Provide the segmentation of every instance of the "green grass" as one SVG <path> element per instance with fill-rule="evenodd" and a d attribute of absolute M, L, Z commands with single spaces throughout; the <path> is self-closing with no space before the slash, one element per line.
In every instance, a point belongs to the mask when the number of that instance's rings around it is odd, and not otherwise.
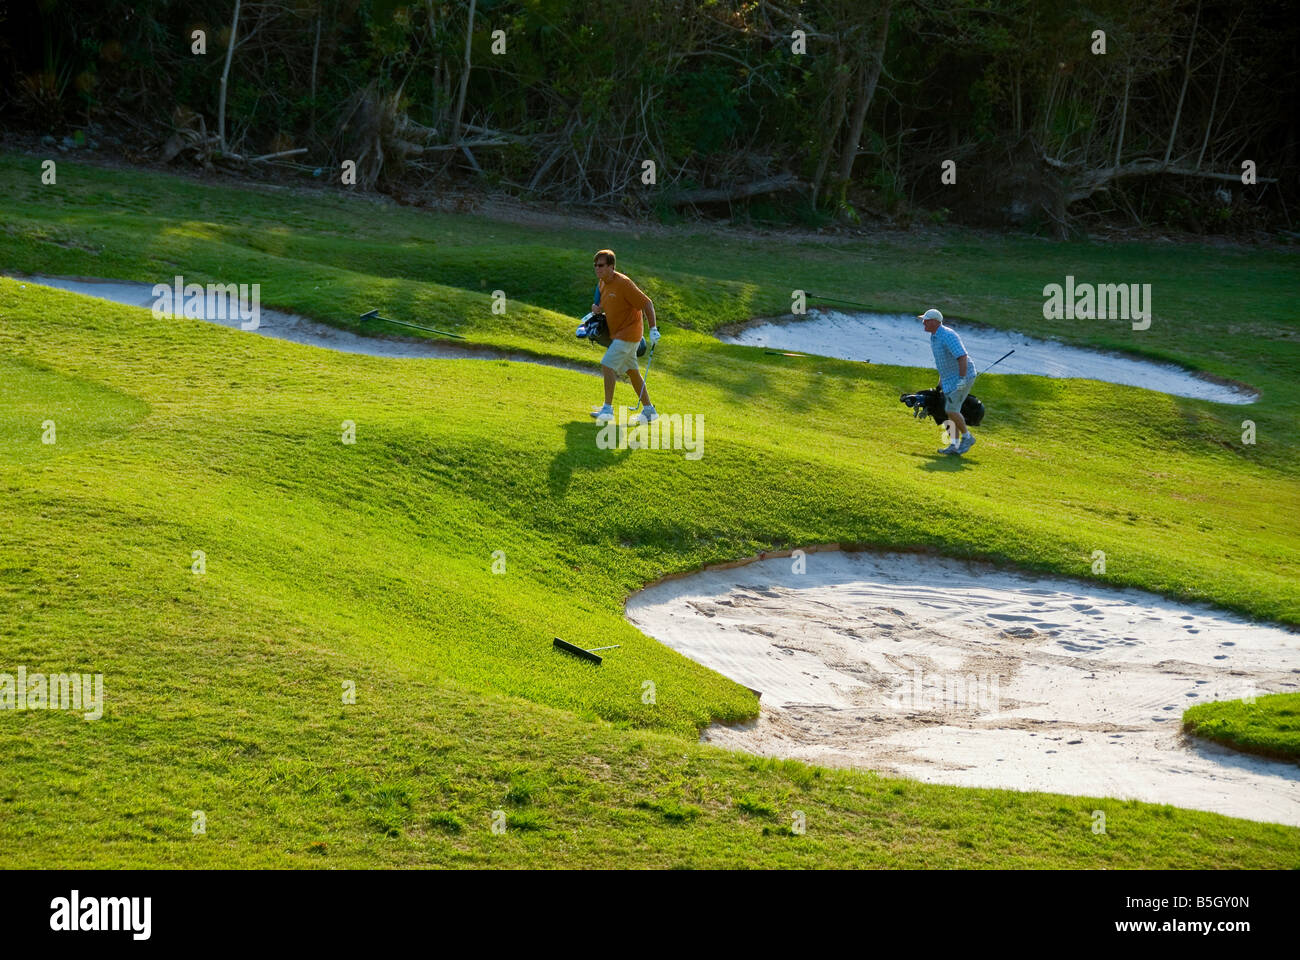
<path fill-rule="evenodd" d="M 1245 752 L 1300 762 L 1300 692 L 1259 696 L 1249 703 L 1239 700 L 1201 704 L 1183 712 L 1183 730 Z"/>
<path fill-rule="evenodd" d="M 147 412 L 147 406 L 136 398 L 89 380 L 69 376 L 13 357 L 0 355 L 0 383 L 4 383 L 4 402 L 0 409 L 0 465 L 46 462 L 119 434 Z"/>
<path fill-rule="evenodd" d="M 1289 317 L 1295 257 L 1262 252 L 1231 280 L 1218 275 L 1221 251 L 1071 246 L 956 239 L 944 247 L 625 236 L 420 213 L 344 198 L 208 185 L 145 173 L 59 165 L 59 187 L 41 187 L 33 159 L 0 155 L 0 268 L 145 280 L 170 276 L 263 284 L 262 302 L 344 325 L 367 307 L 450 325 L 485 343 L 596 363 L 596 352 L 572 339 L 573 316 L 590 301 L 590 251 L 611 244 L 670 319 L 704 330 L 725 319 L 778 310 L 791 285 L 909 308 L 940 299 L 933 290 L 974 290 L 984 319 L 1016 326 L 1069 255 L 1077 277 L 1135 265 L 1174 277 L 1148 347 L 1261 387 L 1262 403 L 1235 409 L 1099 383 L 985 375 L 980 393 L 991 411 L 976 454 L 960 462 L 933 457 L 938 430 L 917 426 L 895 399 L 929 375 L 893 367 L 771 357 L 675 325 L 664 335 L 651 382 L 661 410 L 705 415 L 705 453 L 597 450 L 587 413 L 599 384 L 580 372 L 494 361 L 398 361 L 339 355 L 0 279 L 0 365 L 7 402 L 0 416 L 0 667 L 104 672 L 107 706 L 98 722 L 59 712 L 0 713 L 0 840 L 11 866 L 878 866 L 1275 867 L 1300 865 L 1300 830 L 1139 803 L 926 785 L 723 752 L 695 742 L 702 725 L 753 716 L 754 695 L 642 635 L 622 618 L 623 599 L 652 579 L 766 549 L 829 542 L 928 550 L 1086 579 L 1094 549 L 1107 551 L 1107 581 L 1300 624 L 1298 397 L 1284 363 L 1298 324 L 1281 318 L 1256 338 L 1191 308 L 1229 284 L 1237 317 Z M 598 667 L 553 652 L 553 635 L 590 647 L 623 644 Z M 1259 423 L 1259 445 L 1240 445 L 1241 418 Z M 491 314 L 490 292 L 509 292 L 507 315 Z M 44 420 L 56 420 L 58 443 L 40 444 Z M 1095 809 L 1107 811 L 1107 834 L 1090 832 Z M 340 443 L 342 421 L 356 422 L 356 444 Z M 207 834 L 190 833 L 193 811 L 205 811 Z M 206 573 L 191 572 L 195 549 L 206 554 Z"/>

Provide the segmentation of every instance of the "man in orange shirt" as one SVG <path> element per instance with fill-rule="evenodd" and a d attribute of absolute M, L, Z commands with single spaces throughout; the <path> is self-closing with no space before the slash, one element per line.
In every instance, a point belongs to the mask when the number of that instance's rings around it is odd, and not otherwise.
<path fill-rule="evenodd" d="M 604 249 L 597 252 L 594 258 L 594 265 L 598 280 L 598 304 L 593 304 L 592 312 L 604 312 L 612 341 L 601 361 L 604 380 L 604 406 L 590 413 L 598 422 L 605 423 L 615 419 L 612 404 L 615 387 L 620 375 L 625 372 L 644 407 L 635 420 L 647 423 L 658 418 L 638 367 L 637 350 L 644 335 L 643 313 L 650 323 L 649 341 L 653 346 L 660 338 L 653 303 L 629 277 L 615 270 L 616 257 L 612 250 Z"/>

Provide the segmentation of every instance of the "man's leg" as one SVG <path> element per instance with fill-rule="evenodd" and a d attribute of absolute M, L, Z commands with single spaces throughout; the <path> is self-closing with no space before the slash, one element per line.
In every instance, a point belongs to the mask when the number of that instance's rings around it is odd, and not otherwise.
<path fill-rule="evenodd" d="M 946 421 L 952 423 L 952 428 L 945 427 L 948 432 L 949 444 L 938 452 L 942 454 L 962 454 L 975 442 L 970 437 L 966 423 L 960 412 L 961 407 L 970 388 L 969 383 L 961 382 L 952 392 L 944 394 Z"/>
<path fill-rule="evenodd" d="M 623 371 L 630 367 L 636 367 L 635 352 L 636 345 L 620 340 L 612 340 L 601 360 L 602 375 L 604 380 L 605 408 L 611 408 L 616 385 Z"/>
<path fill-rule="evenodd" d="M 953 391 L 945 395 L 946 416 L 954 423 L 956 436 L 951 439 L 962 448 L 956 452 L 965 453 L 974 442 L 967 425 L 960 411 L 970 391 L 973 379 L 960 381 Z"/>
<path fill-rule="evenodd" d="M 973 380 L 966 380 L 961 383 L 953 393 L 947 395 L 946 399 L 947 415 L 954 425 L 956 434 L 955 440 L 956 446 L 949 448 L 949 452 L 964 456 L 975 444 L 975 437 L 971 434 L 960 410 L 970 391 Z"/>
<path fill-rule="evenodd" d="M 628 378 L 640 401 L 645 407 L 652 407 L 646 385 L 639 371 L 639 368 L 633 367 L 627 371 Z"/>
<path fill-rule="evenodd" d="M 604 388 L 605 406 L 611 406 L 618 377 L 617 371 L 607 366 L 602 365 L 602 372 L 604 383 Z"/>
<path fill-rule="evenodd" d="M 604 390 L 605 402 L 603 407 L 591 411 L 591 416 L 599 423 L 606 423 L 614 419 L 614 413 L 612 407 L 612 400 L 618 377 L 615 369 L 608 366 L 602 361 L 601 370 L 604 383 Z"/>

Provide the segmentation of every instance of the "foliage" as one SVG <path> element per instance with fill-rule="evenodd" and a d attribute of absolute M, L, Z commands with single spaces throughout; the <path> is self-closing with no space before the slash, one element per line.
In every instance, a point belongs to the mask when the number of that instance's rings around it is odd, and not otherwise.
<path fill-rule="evenodd" d="M 868 210 L 890 218 L 903 213 L 894 196 L 882 204 L 863 201 L 883 175 L 906 204 L 948 207 L 957 219 L 975 217 L 998 155 L 1028 136 L 1047 158 L 1092 168 L 1121 157 L 1160 156 L 1172 136 L 1175 158 L 1211 171 L 1235 170 L 1242 156 L 1258 158 L 1284 184 L 1242 199 L 1285 217 L 1280 190 L 1294 196 L 1297 165 L 1285 103 L 1296 100 L 1297 73 L 1286 69 L 1297 31 L 1280 2 L 1256 4 L 1249 19 L 1226 0 L 1099 0 L 1046 4 L 1025 0 L 795 0 L 780 6 L 741 0 L 648 0 L 624 6 L 563 0 L 482 0 L 476 4 L 468 77 L 464 67 L 468 5 L 365 0 L 246 0 L 242 6 L 228 92 L 229 139 L 236 154 L 308 147 L 307 168 L 338 165 L 347 139 L 338 131 L 360 91 L 374 90 L 376 103 L 401 90 L 400 108 L 431 134 L 415 155 L 388 141 L 380 152 L 394 167 L 366 179 L 383 187 L 486 173 L 504 187 L 538 196 L 654 211 L 662 205 L 640 188 L 641 160 L 656 160 L 661 193 L 694 184 L 723 187 L 788 170 L 801 175 L 822 211 Z M 91 123 L 170 127 L 177 110 L 198 112 L 213 131 L 233 6 L 232 0 L 47 0 L 17 13 L 11 31 L 32 41 L 0 50 L 0 74 L 12 93 L 0 117 L 59 133 Z M 858 140 L 849 128 L 874 24 L 891 16 L 880 83 Z M 1139 214 L 1127 197 L 1105 193 L 1076 212 L 1127 219 Z M 954 197 L 933 173 L 941 159 L 959 157 L 972 192 Z M 1259 218 L 1214 215 L 1195 215 L 1196 229 L 1222 230 L 1254 225 Z M 470 135 L 472 161 L 454 140 L 458 121 L 489 132 Z M 194 29 L 208 32 L 207 55 L 190 53 Z M 1184 226 L 1189 218 L 1156 206 L 1145 212 Z M 1182 66 L 1189 45 L 1195 53 L 1184 99 Z M 1092 53 L 1093 30 L 1106 31 L 1107 53 Z M 795 30 L 806 32 L 807 54 L 790 50 Z M 1177 132 L 1169 120 L 1183 100 Z"/>

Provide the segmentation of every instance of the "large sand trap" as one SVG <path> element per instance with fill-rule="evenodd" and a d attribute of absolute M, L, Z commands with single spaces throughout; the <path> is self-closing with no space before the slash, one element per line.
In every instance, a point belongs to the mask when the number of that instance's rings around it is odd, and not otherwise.
<path fill-rule="evenodd" d="M 259 308 L 259 328 L 251 333 L 342 352 L 399 359 L 427 358 L 498 359 L 541 364 L 597 375 L 598 371 L 589 365 L 521 354 L 455 345 L 452 341 L 380 336 L 364 336 L 281 311 Z M 17 281 L 61 289 L 126 305 L 151 308 L 155 300 L 151 284 L 106 280 L 36 276 L 14 277 Z M 240 320 L 204 315 L 203 320 L 240 330 Z"/>
<path fill-rule="evenodd" d="M 1180 605 L 1140 591 L 1117 590 L 1000 571 L 993 567 L 916 555 L 821 552 L 806 555 L 806 573 L 794 574 L 789 557 L 709 571 L 651 586 L 628 600 L 627 617 L 648 635 L 762 694 L 760 716 L 746 725 L 709 727 L 701 739 L 729 748 L 829 765 L 862 767 L 932 782 L 1160 802 L 1258 820 L 1300 825 L 1300 765 L 1244 755 L 1182 734 L 1180 713 L 1194 703 L 1300 689 L 1300 633 L 1254 624 L 1210 609 Z"/>
<path fill-rule="evenodd" d="M 980 373 L 1013 348 L 1015 352 L 993 370 L 999 374 L 1030 374 L 1049 377 L 1090 379 L 1140 387 L 1169 394 L 1229 404 L 1249 404 L 1258 399 L 1257 393 L 1205 379 L 1179 367 L 1069 346 L 1016 333 L 966 325 L 955 321 L 950 324 L 958 331 Z M 929 368 L 931 379 L 918 386 L 930 386 L 935 379 L 929 339 L 914 316 L 864 313 L 851 314 L 827 310 L 810 310 L 806 321 L 753 324 L 737 334 L 720 338 L 725 342 L 804 352 L 850 360 L 866 360 L 879 364 Z"/>

